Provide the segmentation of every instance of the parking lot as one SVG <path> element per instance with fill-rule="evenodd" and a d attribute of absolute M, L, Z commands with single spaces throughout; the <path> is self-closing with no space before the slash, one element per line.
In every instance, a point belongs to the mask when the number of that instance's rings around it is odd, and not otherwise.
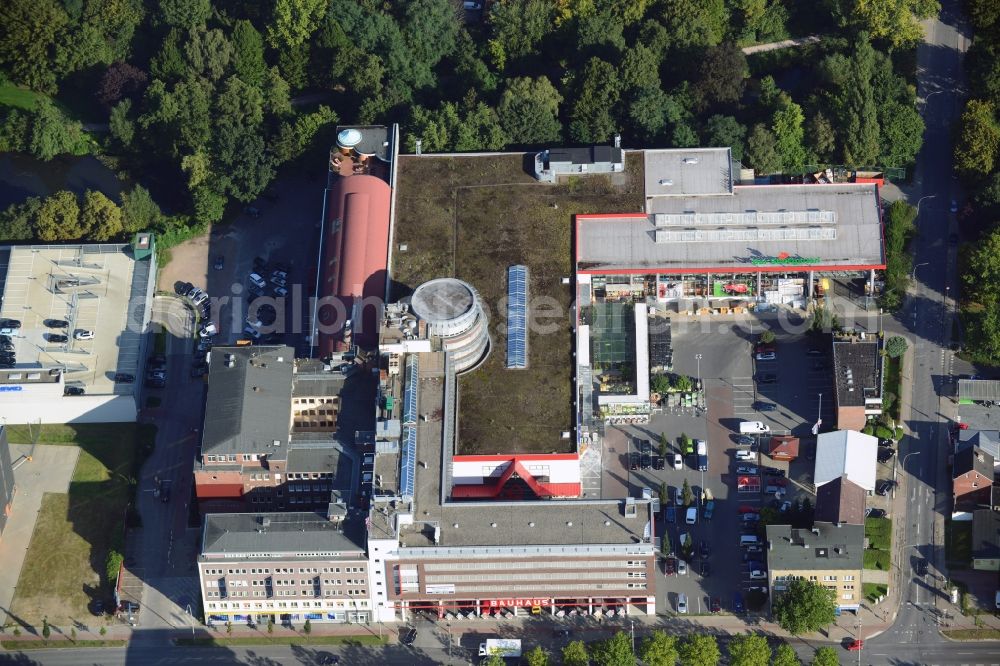
<path fill-rule="evenodd" d="M 610 428 L 608 438 L 615 450 L 609 463 L 628 477 L 628 493 L 639 497 L 647 487 L 656 495 L 662 482 L 667 486 L 667 505 L 674 505 L 673 512 L 662 510 L 664 521 L 656 530 L 671 542 L 668 551 L 680 555 L 682 534 L 692 545 L 685 573 L 666 576 L 658 587 L 658 608 L 676 613 L 679 595 L 686 595 L 689 613 L 710 613 L 712 600 L 717 598 L 722 611 L 731 612 L 766 600 L 750 593 L 753 588 L 766 591 L 766 552 L 740 548 L 740 534 L 757 534 L 755 517 L 763 506 L 779 509 L 788 500 L 788 519 L 806 517 L 793 512 L 795 500 L 814 499 L 812 484 L 815 444 L 811 429 L 821 415 L 825 429 L 834 425 L 834 389 L 828 337 L 814 337 L 799 330 L 782 331 L 775 314 L 769 319 L 754 319 L 753 335 L 749 329 L 713 322 L 709 332 L 699 325 L 675 326 L 673 337 L 675 373 L 703 379 L 706 410 L 679 407 L 655 413 L 649 425 Z M 793 435 L 800 438 L 800 457 L 793 463 L 775 461 L 757 451 L 758 443 L 739 445 L 740 421 L 761 421 L 769 426 L 773 435 Z M 694 525 L 686 524 L 686 508 L 675 505 L 675 494 L 687 480 L 695 501 L 704 500 L 703 490 L 708 489 L 714 505 L 710 521 L 705 519 L 702 505 Z M 707 441 L 707 471 L 698 470 L 698 455 L 684 455 L 680 442 L 681 435 Z M 772 353 L 757 361 L 753 343 L 764 324 L 768 324 L 776 335 Z M 670 446 L 662 469 L 654 469 L 661 433 L 666 436 Z M 652 452 L 648 463 L 642 456 L 642 440 L 650 440 Z M 757 475 L 737 474 L 738 467 L 757 467 Z M 682 454 L 682 469 L 673 469 L 674 453 Z M 749 460 L 735 460 L 736 450 L 748 451 Z M 639 469 L 633 470 L 632 454 L 638 454 Z M 760 474 L 768 467 L 781 471 L 771 475 Z M 769 438 L 762 436 L 759 443 L 766 447 Z M 751 576 L 751 568 L 761 571 Z"/>
<path fill-rule="evenodd" d="M 297 355 L 309 356 L 310 300 L 315 289 L 316 269 L 319 246 L 319 228 L 323 199 L 323 174 L 321 166 L 314 181 L 297 174 L 289 174 L 276 181 L 263 196 L 246 208 L 232 224 L 215 226 L 210 234 L 188 241 L 172 250 L 172 260 L 160 274 L 160 288 L 174 292 L 187 283 L 207 291 L 210 297 L 209 319 L 218 327 L 215 344 L 231 344 L 244 335 L 248 320 L 265 322 L 259 329 L 269 342 L 287 344 L 296 348 Z M 264 288 L 256 290 L 248 278 L 258 260 L 263 260 Z M 273 271 L 287 267 L 287 277 L 280 282 L 272 281 Z M 269 324 L 267 308 L 261 318 L 259 306 L 271 306 L 275 323 Z M 279 287 L 287 291 L 287 295 L 280 295 Z"/>

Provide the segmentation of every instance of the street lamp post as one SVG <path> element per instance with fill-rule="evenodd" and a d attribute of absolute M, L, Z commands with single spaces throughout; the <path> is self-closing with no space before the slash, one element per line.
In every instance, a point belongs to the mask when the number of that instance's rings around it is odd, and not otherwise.
<path fill-rule="evenodd" d="M 919 215 L 919 211 L 920 205 L 924 199 L 929 199 L 936 198 L 936 194 L 932 195 L 926 195 L 920 198 L 917 203 L 916 208 L 916 213 L 915 217 Z"/>
<path fill-rule="evenodd" d="M 929 262 L 922 262 L 915 265 L 914 266 L 911 272 L 911 281 L 915 280 L 915 275 L 917 268 L 922 267 L 920 266 L 928 265 Z"/>
<path fill-rule="evenodd" d="M 905 467 L 906 461 L 910 456 L 914 455 L 918 455 L 922 452 L 918 451 L 914 451 L 907 454 L 903 457 L 899 465 L 905 472 Z M 894 466 L 893 471 L 893 489 L 892 487 L 893 498 L 895 498 L 897 483 L 897 473 L 898 467 Z"/>
<path fill-rule="evenodd" d="M 631 640 L 632 654 L 635 655 L 635 641 L 634 624 L 634 620 L 630 620 Z"/>
<path fill-rule="evenodd" d="M 695 355 L 695 359 L 697 364 L 697 377 L 698 387 L 700 390 L 701 386 L 700 363 L 701 358 L 702 359 L 703 355 L 699 353 Z"/>

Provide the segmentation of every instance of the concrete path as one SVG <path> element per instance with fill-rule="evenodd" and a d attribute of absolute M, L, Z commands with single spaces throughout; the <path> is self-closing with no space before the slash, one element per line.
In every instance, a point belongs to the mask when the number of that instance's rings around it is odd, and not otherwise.
<path fill-rule="evenodd" d="M 21 464 L 15 472 L 17 491 L 9 520 L 0 540 L 0 608 L 3 621 L 7 621 L 16 587 L 31 539 L 44 493 L 67 493 L 80 451 L 77 446 L 39 445 L 36 449 L 34 458 Z M 11 444 L 12 461 L 30 452 L 32 446 Z"/>
<path fill-rule="evenodd" d="M 743 54 L 748 55 L 764 52 L 800 46 L 807 44 L 817 43 L 822 40 L 817 34 L 805 37 L 785 40 L 746 47 L 742 49 Z"/>

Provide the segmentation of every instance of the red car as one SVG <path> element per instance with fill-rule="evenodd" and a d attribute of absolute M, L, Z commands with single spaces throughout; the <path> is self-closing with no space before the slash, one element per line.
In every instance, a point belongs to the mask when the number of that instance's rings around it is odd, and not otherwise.
<path fill-rule="evenodd" d="M 850 643 L 847 647 L 847 651 L 861 651 L 864 647 L 864 640 L 856 639 Z"/>
<path fill-rule="evenodd" d="M 669 576 L 676 574 L 676 559 L 672 557 L 665 559 L 665 575 Z"/>
<path fill-rule="evenodd" d="M 721 600 L 717 597 L 711 597 L 711 603 L 710 608 L 712 613 L 717 613 L 721 611 Z"/>
<path fill-rule="evenodd" d="M 741 514 L 753 513 L 757 513 L 758 509 L 752 506 L 748 505 L 742 505 L 738 508 L 738 512 Z"/>

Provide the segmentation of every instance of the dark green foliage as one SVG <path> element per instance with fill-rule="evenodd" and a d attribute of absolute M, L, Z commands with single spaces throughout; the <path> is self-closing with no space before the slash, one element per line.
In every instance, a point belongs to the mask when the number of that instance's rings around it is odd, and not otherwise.
<path fill-rule="evenodd" d="M 781 166 L 781 158 L 777 151 L 777 144 L 773 133 L 762 124 L 757 124 L 751 131 L 747 144 L 745 155 L 748 166 L 753 167 L 757 174 L 763 175 L 777 172 Z"/>
<path fill-rule="evenodd" d="M 558 142 L 561 134 L 561 125 L 559 121 L 559 108 L 562 98 L 546 77 L 534 79 L 524 77 L 510 80 L 504 91 L 497 109 L 497 115 L 501 126 L 512 143 L 525 145 L 538 144 L 550 144 Z"/>
<path fill-rule="evenodd" d="M 159 0 L 159 9 L 160 19 L 167 25 L 180 28 L 193 28 L 204 24 L 211 14 L 211 0 Z"/>
<path fill-rule="evenodd" d="M 707 50 L 700 60 L 699 77 L 693 91 L 701 108 L 719 106 L 730 108 L 736 104 L 742 97 L 748 73 L 746 58 L 738 46 L 731 42 Z"/>
<path fill-rule="evenodd" d="M 620 94 L 620 81 L 614 67 L 609 63 L 596 57 L 589 60 L 581 72 L 575 100 L 570 115 L 569 133 L 571 140 L 582 143 L 599 143 L 609 141 L 617 128 L 615 117 L 615 107 L 618 103 Z"/>
<path fill-rule="evenodd" d="M 746 127 L 741 124 L 732 116 L 716 114 L 710 117 L 706 124 L 703 145 L 717 147 L 731 147 L 734 159 L 742 161 L 744 154 Z"/>
<path fill-rule="evenodd" d="M 612 637 L 595 644 L 592 650 L 592 659 L 603 666 L 634 666 L 635 658 L 632 651 L 630 634 L 624 631 L 618 631 Z"/>
<path fill-rule="evenodd" d="M 6 210 L 0 211 L 0 237 L 5 241 L 20 241 L 31 240 L 35 237 L 33 225 L 42 201 L 35 197 L 30 197 L 21 203 L 9 206 Z"/>
<path fill-rule="evenodd" d="M 815 631 L 831 624 L 835 621 L 835 593 L 814 582 L 799 579 L 791 582 L 786 591 L 772 601 L 772 613 L 782 628 L 794 635 Z"/>
<path fill-rule="evenodd" d="M 893 336 L 886 340 L 884 349 L 887 356 L 891 358 L 897 358 L 902 356 L 906 351 L 908 347 L 908 344 L 905 339 L 899 336 Z"/>
<path fill-rule="evenodd" d="M 43 92 L 55 92 L 60 72 L 56 66 L 57 56 L 62 50 L 61 42 L 66 36 L 64 32 L 69 20 L 61 5 L 55 0 L 7 0 L 0 4 L 0 63 L 9 79 L 15 82 Z"/>
<path fill-rule="evenodd" d="M 251 85 L 260 85 L 263 81 L 264 75 L 267 68 L 264 56 L 264 43 L 263 38 L 250 22 L 245 20 L 236 21 L 231 38 L 233 71 L 245 82 Z"/>

